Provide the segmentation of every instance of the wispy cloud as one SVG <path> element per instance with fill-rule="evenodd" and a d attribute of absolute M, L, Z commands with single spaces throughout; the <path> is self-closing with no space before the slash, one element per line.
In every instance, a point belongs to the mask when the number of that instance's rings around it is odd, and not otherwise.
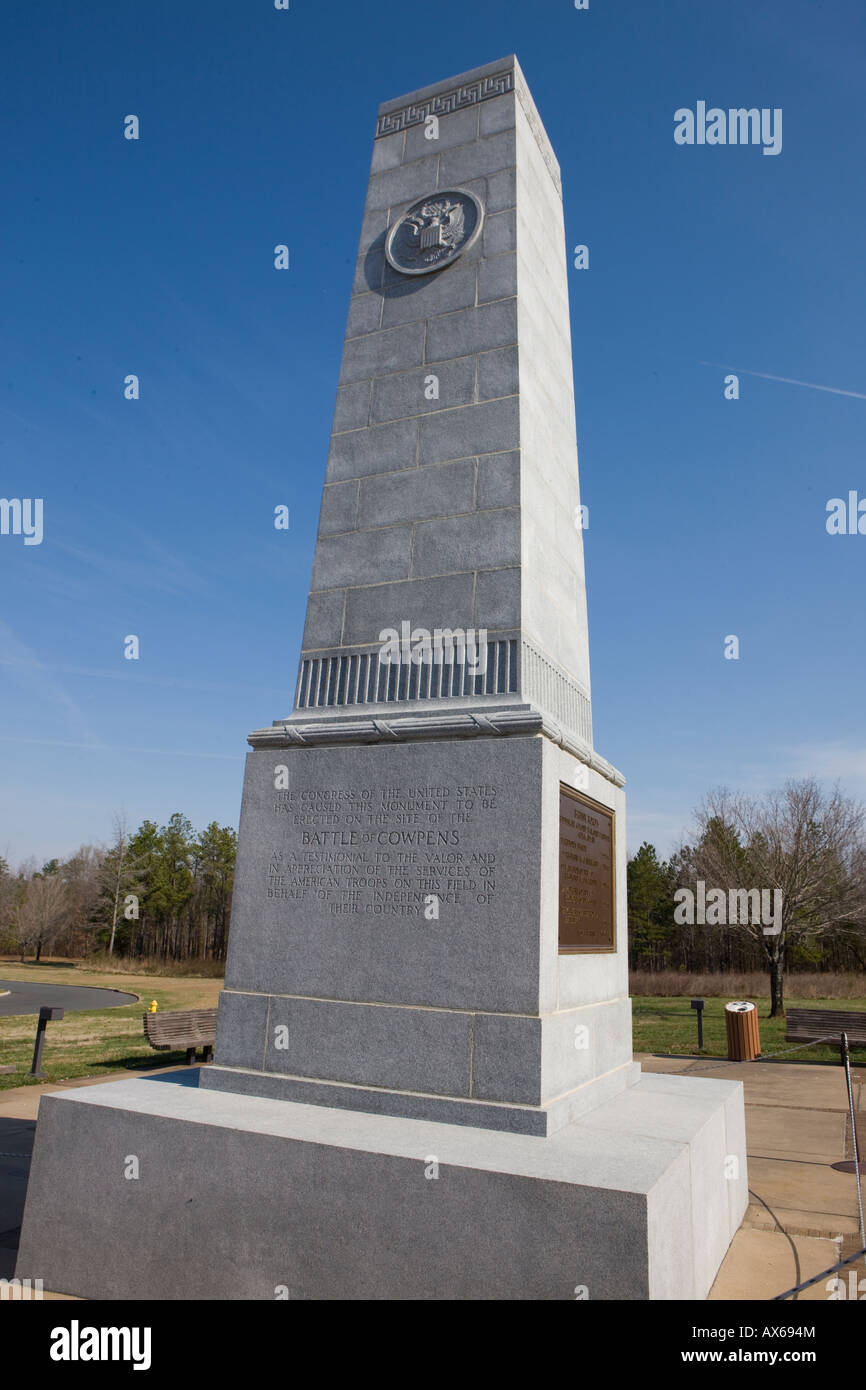
<path fill-rule="evenodd" d="M 0 413 L 13 419 L 22 424 L 29 429 L 40 429 L 41 427 L 37 421 L 28 419 L 14 411 L 11 410 L 4 406 L 0 406 Z"/>
<path fill-rule="evenodd" d="M 79 707 L 48 668 L 42 666 L 34 652 L 23 643 L 8 624 L 0 620 L 0 648 L 7 654 L 2 663 L 11 669 L 12 675 L 29 699 L 44 702 L 56 708 L 61 714 L 67 727 L 86 742 L 80 746 L 95 746 L 98 742 Z"/>
<path fill-rule="evenodd" d="M 266 687 L 256 684 L 232 684 L 189 680 L 176 677 L 146 676 L 130 669 L 111 670 L 98 668 L 85 668 L 62 664 L 48 665 L 35 659 L 25 661 L 19 658 L 0 657 L 0 666 L 18 669 L 85 677 L 89 679 L 104 679 L 169 688 L 196 690 L 216 693 L 243 692 L 275 695 L 284 699 L 289 699 L 292 693 L 288 687 Z"/>
<path fill-rule="evenodd" d="M 244 754 L 223 754 L 195 751 L 187 749 L 163 749 L 163 748 L 109 745 L 102 743 L 79 743 L 68 741 L 46 739 L 22 738 L 0 735 L 0 743 L 76 749 L 97 753 L 149 755 L 165 756 L 175 758 L 180 757 L 226 761 L 237 764 Z"/>
<path fill-rule="evenodd" d="M 140 529 L 126 523 L 127 544 L 122 551 L 94 550 L 55 541 L 56 548 L 90 570 L 108 577 L 113 588 L 132 589 L 136 591 L 160 592 L 172 595 L 184 594 L 207 595 L 212 587 L 199 571 L 194 569 L 160 542 Z"/>
<path fill-rule="evenodd" d="M 859 399 L 866 400 L 866 393 L 847 390 L 840 388 L 812 383 L 758 371 L 736 367 L 729 364 L 714 363 L 702 361 L 701 364 L 719 369 L 787 384 L 792 384 L 810 389 Z"/>
<path fill-rule="evenodd" d="M 795 776 L 814 776 L 821 779 L 834 780 L 851 780 L 866 785 L 866 746 L 850 745 L 838 741 L 832 742 L 800 745 L 790 751 L 796 766 Z"/>
<path fill-rule="evenodd" d="M 684 840 L 689 838 L 692 816 L 690 812 L 683 814 L 647 811 L 643 812 L 632 805 L 628 810 L 627 825 L 628 846 L 629 854 L 635 854 L 643 841 L 648 841 L 654 845 L 662 856 L 666 856 Z"/>

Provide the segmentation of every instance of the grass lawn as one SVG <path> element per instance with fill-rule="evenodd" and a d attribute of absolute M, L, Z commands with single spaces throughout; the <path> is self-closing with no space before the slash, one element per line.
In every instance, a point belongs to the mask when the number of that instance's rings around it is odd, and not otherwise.
<path fill-rule="evenodd" d="M 121 990 L 141 995 L 140 1002 L 118 1008 L 67 1013 L 63 1020 L 48 1024 L 42 1064 L 43 1081 L 97 1078 L 125 1069 L 139 1070 L 169 1066 L 185 1061 L 185 1052 L 154 1051 L 143 1036 L 142 1015 L 153 998 L 157 1000 L 160 1011 L 215 1007 L 224 982 L 217 978 L 157 976 L 99 972 L 73 966 L 54 964 L 31 966 L 0 962 L 0 979 L 89 986 Z M 37 1014 L 0 1017 L 0 1063 L 16 1064 L 16 1073 L 0 1074 L 0 1090 L 39 1082 L 29 1075 L 38 1018 Z"/>
<path fill-rule="evenodd" d="M 101 1077 L 115 1071 L 157 1068 L 184 1062 L 184 1052 L 153 1052 L 143 1036 L 142 1014 L 155 997 L 161 1011 L 215 1007 L 223 982 L 218 978 L 111 973 L 62 964 L 20 965 L 0 961 L 0 978 L 94 986 L 139 993 L 141 1001 L 121 1008 L 68 1013 L 62 1021 L 48 1025 L 43 1061 L 44 1080 L 55 1081 Z M 698 1052 L 696 1016 L 688 997 L 633 996 L 634 1051 L 725 1058 L 727 1054 L 724 1007 L 730 999 L 707 997 L 704 1013 L 704 1052 Z M 0 1063 L 16 1063 L 17 1072 L 0 1076 L 0 1090 L 37 1082 L 29 1074 L 37 1022 L 36 1015 L 0 1017 Z M 785 1019 L 769 1019 L 769 996 L 753 996 L 759 1011 L 759 1025 L 763 1057 L 786 1053 L 794 1060 L 839 1062 L 839 1051 L 822 1044 L 796 1048 L 784 1041 Z M 866 998 L 811 998 L 802 1002 L 792 997 L 786 1003 L 791 1007 L 866 1010 Z M 866 1050 L 856 1048 L 853 1059 L 866 1062 Z"/>
<path fill-rule="evenodd" d="M 696 1012 L 691 1009 L 689 997 L 634 996 L 633 1001 L 633 1044 L 635 1052 L 666 1054 L 727 1057 L 725 1005 L 732 1000 L 726 998 L 707 998 L 703 1015 L 704 1051 L 698 1052 Z M 785 1041 L 785 1020 L 769 1018 L 769 995 L 752 997 L 758 1009 L 762 1056 L 766 1057 L 787 1052 L 789 1061 L 839 1062 L 839 1049 L 817 1044 L 806 1047 Z M 786 1000 L 786 1007 L 820 1009 L 865 1010 L 865 998 L 812 998 L 800 1001 L 792 997 Z M 866 1049 L 852 1049 L 852 1060 L 866 1061 Z"/>

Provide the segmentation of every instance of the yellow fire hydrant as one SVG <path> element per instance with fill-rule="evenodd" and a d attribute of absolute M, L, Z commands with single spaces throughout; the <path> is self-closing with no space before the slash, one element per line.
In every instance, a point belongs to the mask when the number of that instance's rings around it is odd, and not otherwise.
<path fill-rule="evenodd" d="M 152 1013 L 156 1013 L 158 1009 L 158 1005 L 157 1001 L 153 998 L 149 1006 L 148 1012 Z"/>

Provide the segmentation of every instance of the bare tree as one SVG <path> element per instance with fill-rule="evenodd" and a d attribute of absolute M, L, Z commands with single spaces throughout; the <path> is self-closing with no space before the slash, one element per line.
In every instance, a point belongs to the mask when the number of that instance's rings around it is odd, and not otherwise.
<path fill-rule="evenodd" d="M 9 870 L 8 864 L 5 858 L 0 855 L 0 947 L 5 949 L 11 941 L 13 936 L 13 924 L 12 919 L 17 890 L 16 880 Z"/>
<path fill-rule="evenodd" d="M 66 923 L 68 912 L 67 886 L 58 872 L 46 874 L 34 874 L 24 882 L 22 895 L 14 911 L 14 926 L 16 939 L 22 963 L 28 950 L 34 950 L 38 958 L 43 948 L 48 947 Z"/>
<path fill-rule="evenodd" d="M 77 851 L 59 867 L 67 890 L 68 919 L 65 925 L 63 947 L 64 953 L 75 955 L 83 945 L 84 956 L 88 954 L 92 936 L 98 928 L 93 915 L 99 898 L 101 874 L 104 852 L 93 845 L 81 845 Z"/>
<path fill-rule="evenodd" d="M 105 853 L 99 870 L 99 895 L 102 900 L 105 917 L 110 924 L 109 955 L 113 955 L 118 922 L 123 910 L 123 900 L 129 894 L 140 890 L 139 875 L 130 855 L 130 838 L 125 811 L 114 812 L 112 819 L 114 841 Z"/>
<path fill-rule="evenodd" d="M 864 806 L 842 795 L 838 787 L 826 793 L 814 779 L 787 782 L 782 790 L 759 797 L 737 796 L 723 789 L 711 794 L 696 814 L 700 837 L 692 858 L 693 875 L 722 890 L 778 890 L 781 894 L 780 911 L 771 926 L 760 918 L 734 924 L 761 945 L 770 977 L 771 1017 L 784 1014 L 783 985 L 787 946 L 796 938 L 809 939 L 842 931 L 862 938 L 866 916 L 866 845 L 864 841 Z"/>

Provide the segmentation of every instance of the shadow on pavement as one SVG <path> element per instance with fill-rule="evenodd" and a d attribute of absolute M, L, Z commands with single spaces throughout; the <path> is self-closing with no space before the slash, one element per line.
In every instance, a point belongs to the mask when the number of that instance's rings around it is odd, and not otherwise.
<path fill-rule="evenodd" d="M 30 1160 L 36 1128 L 36 1122 L 13 1118 L 0 1118 L 0 1278 L 13 1278 L 29 1174 Z"/>

